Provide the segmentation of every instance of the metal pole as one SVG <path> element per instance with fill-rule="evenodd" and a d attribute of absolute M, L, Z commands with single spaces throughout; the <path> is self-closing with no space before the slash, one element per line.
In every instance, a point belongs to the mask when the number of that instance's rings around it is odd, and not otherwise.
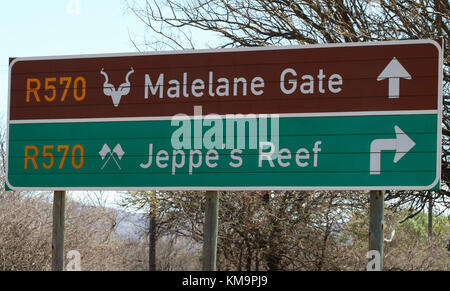
<path fill-rule="evenodd" d="M 53 214 L 53 220 L 52 243 L 52 271 L 63 271 L 64 267 L 64 231 L 65 209 L 65 197 L 66 191 L 54 191 Z"/>
<path fill-rule="evenodd" d="M 156 271 L 156 240 L 157 242 L 156 235 L 157 237 L 156 228 L 157 220 L 156 213 L 157 209 L 156 198 L 156 193 L 157 192 L 154 191 L 150 192 L 150 221 L 149 242 L 149 271 Z"/>
<path fill-rule="evenodd" d="M 384 218 L 384 191 L 370 191 L 370 202 L 369 241 L 369 251 L 378 251 L 379 255 L 380 262 L 379 260 L 380 271 L 383 270 L 383 246 L 384 234 L 383 230 Z"/>
<path fill-rule="evenodd" d="M 203 271 L 216 271 L 217 240 L 218 232 L 218 225 L 219 203 L 219 191 L 207 191 L 206 194 L 205 219 L 204 228 L 203 255 L 203 264 L 202 262 Z"/>
<path fill-rule="evenodd" d="M 428 239 L 431 240 L 432 240 L 433 234 L 433 219 L 432 215 L 433 207 L 433 203 L 431 193 L 429 198 L 428 205 Z"/>

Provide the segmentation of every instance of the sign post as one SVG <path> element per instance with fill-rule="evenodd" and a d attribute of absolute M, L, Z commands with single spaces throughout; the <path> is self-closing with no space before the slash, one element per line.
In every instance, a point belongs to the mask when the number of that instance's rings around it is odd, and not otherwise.
<path fill-rule="evenodd" d="M 203 250 L 202 261 L 203 271 L 216 271 L 217 242 L 218 230 L 219 204 L 219 191 L 206 191 L 205 219 L 204 226 L 204 233 Z"/>
<path fill-rule="evenodd" d="M 66 191 L 54 191 L 53 212 L 53 220 L 52 243 L 52 271 L 64 271 L 64 242 L 65 220 L 65 197 Z"/>
<path fill-rule="evenodd" d="M 370 191 L 369 196 L 370 194 L 369 202 L 370 206 L 369 215 L 369 251 L 374 251 L 379 252 L 375 259 L 379 258 L 379 262 L 376 262 L 375 265 L 379 266 L 379 271 L 383 271 L 383 256 L 384 234 L 384 191 Z"/>

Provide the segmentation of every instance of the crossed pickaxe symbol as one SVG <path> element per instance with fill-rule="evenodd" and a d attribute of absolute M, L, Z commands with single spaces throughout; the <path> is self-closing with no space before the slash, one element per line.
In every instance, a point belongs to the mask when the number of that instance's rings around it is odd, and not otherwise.
<path fill-rule="evenodd" d="M 109 156 L 101 168 L 102 171 L 111 158 L 115 161 L 116 165 L 121 169 L 120 165 L 119 164 L 113 155 L 115 152 L 120 161 L 125 153 L 122 148 L 120 144 L 118 144 L 111 150 L 109 146 L 106 144 L 104 144 L 100 152 L 99 153 L 103 161 L 105 159 L 108 154 L 109 154 Z"/>

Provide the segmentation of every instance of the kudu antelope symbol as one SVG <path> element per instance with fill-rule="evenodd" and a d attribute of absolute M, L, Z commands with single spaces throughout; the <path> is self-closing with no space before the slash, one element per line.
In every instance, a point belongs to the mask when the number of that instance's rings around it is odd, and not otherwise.
<path fill-rule="evenodd" d="M 130 75 L 134 73 L 134 70 L 132 66 L 131 69 L 127 74 L 125 78 L 126 82 L 121 84 L 116 91 L 115 86 L 109 83 L 109 79 L 108 75 L 105 71 L 104 73 L 104 68 L 99 72 L 105 77 L 105 81 L 103 85 L 103 91 L 106 96 L 111 96 L 113 103 L 115 107 L 119 107 L 118 106 L 122 97 L 130 93 L 130 84 L 129 79 Z"/>

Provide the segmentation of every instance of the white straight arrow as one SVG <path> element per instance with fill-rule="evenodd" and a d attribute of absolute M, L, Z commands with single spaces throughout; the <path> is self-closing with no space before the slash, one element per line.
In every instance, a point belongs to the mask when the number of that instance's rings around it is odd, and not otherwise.
<path fill-rule="evenodd" d="M 377 78 L 377 82 L 385 79 L 389 79 L 388 90 L 388 98 L 399 98 L 400 94 L 400 78 L 411 80 L 411 76 L 395 57 L 390 61 L 390 62 L 384 69 Z"/>
<path fill-rule="evenodd" d="M 381 172 L 380 168 L 381 166 L 381 151 L 388 150 L 395 150 L 394 163 L 396 163 L 410 150 L 414 147 L 416 143 L 411 139 L 397 126 L 395 126 L 396 138 L 392 139 L 377 139 L 373 140 L 370 146 L 370 175 L 379 175 Z"/>

